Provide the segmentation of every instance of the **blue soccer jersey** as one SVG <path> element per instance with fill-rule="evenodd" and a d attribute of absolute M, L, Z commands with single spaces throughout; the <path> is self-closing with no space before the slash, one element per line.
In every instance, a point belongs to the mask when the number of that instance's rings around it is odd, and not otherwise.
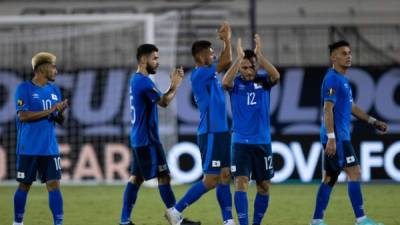
<path fill-rule="evenodd" d="M 145 146 L 151 144 L 160 143 L 158 131 L 158 116 L 157 101 L 161 98 L 162 94 L 155 85 L 153 81 L 149 77 L 144 75 L 140 73 L 135 73 L 132 77 L 130 81 L 130 93 L 131 115 L 131 121 L 132 125 L 131 132 L 131 143 L 132 147 L 136 147 Z"/>
<path fill-rule="evenodd" d="M 217 78 L 217 74 L 216 65 L 214 64 L 210 66 L 204 66 L 195 68 L 192 72 L 191 79 L 192 89 L 195 101 L 199 109 L 200 113 L 200 123 L 197 131 L 199 135 L 207 133 L 224 132 L 228 131 L 227 114 L 225 103 L 225 98 L 223 89 L 220 82 Z"/>
<path fill-rule="evenodd" d="M 58 155 L 59 153 L 58 145 L 55 130 L 55 121 L 53 116 L 42 118 L 34 121 L 24 122 L 20 121 L 18 116 L 16 120 L 17 130 L 17 154 L 24 155 L 35 155 L 39 156 L 54 155 Z M 56 85 L 50 83 L 42 87 L 33 84 L 32 81 L 26 81 L 18 86 L 15 95 L 15 104 L 17 113 L 20 111 L 30 111 L 35 112 L 47 110 L 49 109 L 57 103 L 60 102 L 62 98 L 60 90 Z"/>
<path fill-rule="evenodd" d="M 328 71 L 323 81 L 321 91 L 321 101 L 322 113 L 323 111 L 323 106 L 325 101 L 329 101 L 334 103 L 333 113 L 334 115 L 334 129 L 337 139 L 341 141 L 350 141 L 350 131 L 352 108 L 352 104 L 353 102 L 351 86 L 350 87 L 349 81 L 344 75 L 339 73 L 335 70 L 331 68 Z M 321 140 L 322 144 L 327 143 L 327 132 L 325 126 L 324 114 L 322 117 L 320 133 Z"/>
<path fill-rule="evenodd" d="M 239 76 L 237 76 L 234 81 L 234 85 L 230 93 L 231 103 L 233 118 L 233 124 L 232 128 L 233 132 L 232 137 L 232 143 L 261 144 L 267 144 L 271 143 L 269 110 L 270 106 L 270 89 L 265 89 L 259 84 L 252 81 L 245 81 Z M 256 75 L 259 77 L 262 75 Z M 263 77 L 267 78 L 265 75 Z"/>

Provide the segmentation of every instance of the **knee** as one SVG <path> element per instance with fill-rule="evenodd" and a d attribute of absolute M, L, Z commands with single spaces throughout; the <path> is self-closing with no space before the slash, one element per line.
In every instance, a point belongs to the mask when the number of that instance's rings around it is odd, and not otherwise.
<path fill-rule="evenodd" d="M 268 181 L 264 181 L 258 182 L 257 180 L 257 192 L 262 195 L 268 195 L 269 193 L 270 186 L 270 182 Z"/>
<path fill-rule="evenodd" d="M 144 181 L 145 180 L 141 177 L 137 176 L 132 176 L 129 178 L 129 182 L 135 185 L 140 186 Z"/>
<path fill-rule="evenodd" d="M 208 190 L 215 188 L 219 181 L 219 176 L 217 175 L 212 175 L 206 174 L 205 176 L 204 174 L 203 182 L 205 186 Z"/>
<path fill-rule="evenodd" d="M 248 186 L 249 178 L 245 176 L 237 176 L 239 177 L 235 177 L 235 190 L 238 191 L 246 192 L 248 188 Z"/>
<path fill-rule="evenodd" d="M 159 177 L 158 176 L 158 181 L 159 185 L 163 185 L 170 184 L 171 178 L 169 175 L 163 175 Z"/>
<path fill-rule="evenodd" d="M 60 188 L 60 182 L 58 180 L 54 180 L 52 181 L 48 181 L 46 184 L 47 189 L 48 191 L 52 191 Z"/>
<path fill-rule="evenodd" d="M 28 192 L 30 190 L 31 184 L 19 183 L 18 188 L 23 191 Z"/>
<path fill-rule="evenodd" d="M 351 167 L 346 170 L 347 175 L 349 180 L 352 181 L 360 181 L 361 179 L 361 172 L 358 166 L 356 167 Z"/>
<path fill-rule="evenodd" d="M 231 175 L 229 169 L 230 168 L 225 168 L 221 170 L 220 179 L 221 179 L 221 183 L 226 184 L 230 184 L 231 179 Z"/>
<path fill-rule="evenodd" d="M 325 174 L 323 179 L 323 183 L 329 186 L 333 187 L 336 183 L 338 179 L 338 177 L 340 173 L 338 172 L 330 172 Z"/>

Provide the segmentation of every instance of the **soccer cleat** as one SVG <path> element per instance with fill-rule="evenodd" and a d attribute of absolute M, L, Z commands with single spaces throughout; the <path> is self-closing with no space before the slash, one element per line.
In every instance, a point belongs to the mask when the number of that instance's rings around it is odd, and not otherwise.
<path fill-rule="evenodd" d="M 181 225 L 201 225 L 201 222 L 199 221 L 192 221 L 186 218 L 182 218 L 184 219 L 182 220 Z"/>
<path fill-rule="evenodd" d="M 233 219 L 229 219 L 229 220 L 224 221 L 224 225 L 235 225 L 235 223 Z"/>
<path fill-rule="evenodd" d="M 312 223 L 309 225 L 327 225 L 327 224 L 323 222 L 320 222 L 316 223 Z"/>
<path fill-rule="evenodd" d="M 165 210 L 165 214 L 164 215 L 166 219 L 167 219 L 170 224 L 171 225 L 182 225 L 183 219 L 180 212 L 179 212 L 174 208 L 169 208 Z"/>
<path fill-rule="evenodd" d="M 130 223 L 121 224 L 120 222 L 120 225 L 136 225 L 130 221 L 128 222 Z"/>
<path fill-rule="evenodd" d="M 19 223 L 15 222 L 13 222 L 13 225 L 23 225 L 23 222 Z"/>
<path fill-rule="evenodd" d="M 355 224 L 358 225 L 384 225 L 383 223 L 379 223 L 374 221 L 373 220 L 368 218 L 364 218 L 361 222 Z"/>

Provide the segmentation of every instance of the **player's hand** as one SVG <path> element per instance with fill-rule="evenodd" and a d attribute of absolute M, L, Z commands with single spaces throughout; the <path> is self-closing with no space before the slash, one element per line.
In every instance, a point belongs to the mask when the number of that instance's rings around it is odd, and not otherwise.
<path fill-rule="evenodd" d="M 261 39 L 259 34 L 255 34 L 254 40 L 255 42 L 255 47 L 254 52 L 257 56 L 258 55 L 262 54 L 262 44 Z"/>
<path fill-rule="evenodd" d="M 386 123 L 378 120 L 376 120 L 373 125 L 374 128 L 380 132 L 384 133 L 383 134 L 387 132 L 388 127 Z"/>
<path fill-rule="evenodd" d="M 172 74 L 171 77 L 171 87 L 174 89 L 178 88 L 180 85 L 183 79 L 184 75 L 184 71 L 182 66 L 180 67 L 175 69 Z"/>
<path fill-rule="evenodd" d="M 243 47 L 242 46 L 242 42 L 241 38 L 238 38 L 237 43 L 237 53 L 238 59 L 243 59 L 245 54 L 244 53 Z"/>
<path fill-rule="evenodd" d="M 221 25 L 219 29 L 218 30 L 218 38 L 224 41 L 231 40 L 231 29 L 230 24 L 226 21 L 224 21 Z"/>
<path fill-rule="evenodd" d="M 66 99 L 62 101 L 57 103 L 55 106 L 58 111 L 62 113 L 69 105 L 68 104 L 68 99 Z"/>
<path fill-rule="evenodd" d="M 326 145 L 325 152 L 328 157 L 333 157 L 336 153 L 336 140 L 334 139 L 328 139 L 328 141 Z"/>

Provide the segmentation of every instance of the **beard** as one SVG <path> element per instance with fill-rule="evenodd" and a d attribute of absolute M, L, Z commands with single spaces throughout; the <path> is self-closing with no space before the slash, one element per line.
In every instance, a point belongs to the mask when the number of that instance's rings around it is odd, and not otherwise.
<path fill-rule="evenodd" d="M 147 72 L 150 74 L 156 74 L 156 68 L 158 67 L 153 68 L 151 65 L 147 64 L 146 67 Z"/>

